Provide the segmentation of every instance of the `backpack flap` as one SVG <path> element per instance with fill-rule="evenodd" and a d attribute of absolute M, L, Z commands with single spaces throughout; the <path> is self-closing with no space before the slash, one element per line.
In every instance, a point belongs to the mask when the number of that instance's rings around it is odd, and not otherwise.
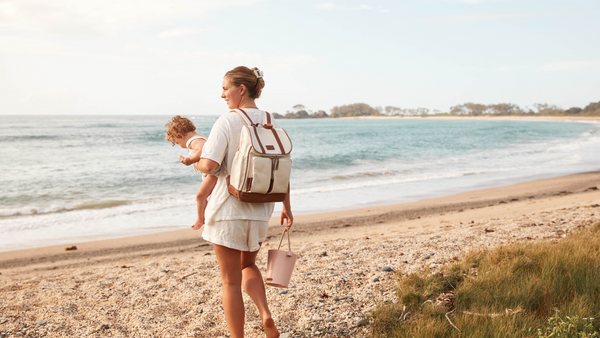
<path fill-rule="evenodd" d="M 289 155 L 292 149 L 292 144 L 290 139 L 284 129 L 272 127 L 270 128 L 266 128 L 261 125 L 256 126 L 247 126 L 249 132 L 254 150 L 258 153 L 266 155 Z"/>

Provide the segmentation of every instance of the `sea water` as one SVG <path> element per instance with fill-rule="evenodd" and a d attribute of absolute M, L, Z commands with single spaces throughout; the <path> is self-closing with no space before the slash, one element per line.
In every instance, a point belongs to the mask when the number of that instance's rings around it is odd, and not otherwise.
<path fill-rule="evenodd" d="M 202 177 L 176 160 L 178 155 L 187 155 L 187 151 L 177 145 L 173 147 L 164 138 L 168 116 L 0 116 L 0 251 L 117 237 L 188 228 L 195 222 L 195 195 Z M 600 169 L 600 123 L 590 122 L 407 119 L 331 119 L 279 120 L 293 141 L 291 195 L 293 211 L 296 215 L 406 202 L 470 190 Z M 190 116 L 201 134 L 208 135 L 217 116 Z"/>

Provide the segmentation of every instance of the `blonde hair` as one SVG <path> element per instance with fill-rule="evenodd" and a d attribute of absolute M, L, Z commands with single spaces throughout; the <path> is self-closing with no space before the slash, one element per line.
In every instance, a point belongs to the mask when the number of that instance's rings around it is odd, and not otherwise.
<path fill-rule="evenodd" d="M 176 140 L 177 136 L 185 136 L 188 132 L 192 132 L 196 130 L 196 128 L 192 121 L 187 118 L 177 115 L 172 118 L 170 122 L 166 124 L 167 130 L 165 139 L 170 142 L 173 146 L 177 143 Z"/>
<path fill-rule="evenodd" d="M 255 70 L 259 71 L 258 67 L 250 68 L 243 66 L 239 66 L 227 72 L 225 75 L 229 80 L 233 84 L 237 87 L 243 84 L 246 88 L 251 98 L 255 99 L 259 98 L 263 89 L 265 85 L 264 79 L 262 77 L 260 78 L 255 74 Z"/>

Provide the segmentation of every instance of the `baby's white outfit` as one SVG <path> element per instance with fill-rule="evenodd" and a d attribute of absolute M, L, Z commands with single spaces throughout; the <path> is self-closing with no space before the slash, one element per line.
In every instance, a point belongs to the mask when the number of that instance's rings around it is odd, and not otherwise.
<path fill-rule="evenodd" d="M 209 242 L 242 251 L 256 251 L 260 248 L 259 243 L 265 240 L 268 228 L 268 222 L 272 215 L 274 208 L 274 203 L 250 203 L 242 202 L 228 192 L 226 179 L 231 170 L 231 166 L 236 152 L 238 148 L 241 130 L 245 124 L 237 113 L 226 113 L 215 122 L 208 139 L 203 148 L 202 158 L 206 158 L 220 164 L 226 170 L 221 170 L 218 176 L 218 180 L 209 200 L 205 212 L 205 223 L 203 230 L 202 237 Z M 264 123 L 264 112 L 257 109 L 243 109 L 255 123 Z M 277 122 L 273 120 L 273 125 L 278 127 Z"/>
<path fill-rule="evenodd" d="M 194 136 L 189 139 L 186 143 L 186 147 L 188 150 L 188 155 L 189 157 L 193 156 L 196 152 L 197 151 L 189 148 L 192 141 L 198 139 L 202 139 L 206 141 L 209 140 L 204 136 L 197 135 L 199 136 Z M 202 173 L 196 168 L 196 164 L 195 162 L 192 166 L 194 169 L 195 173 Z"/>

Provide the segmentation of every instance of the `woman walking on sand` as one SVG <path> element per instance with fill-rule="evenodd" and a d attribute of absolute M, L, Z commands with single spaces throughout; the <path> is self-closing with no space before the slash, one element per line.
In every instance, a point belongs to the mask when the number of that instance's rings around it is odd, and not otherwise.
<path fill-rule="evenodd" d="M 202 156 L 198 165 L 199 170 L 206 174 L 213 173 L 222 167 L 218 174 L 218 180 L 205 211 L 205 223 L 202 238 L 212 243 L 220 267 L 223 284 L 223 307 L 227 324 L 232 338 L 240 338 L 244 336 L 245 312 L 241 287 L 249 295 L 258 308 L 265 333 L 267 338 L 278 338 L 279 334 L 268 307 L 262 275 L 255 264 L 255 260 L 261 245 L 265 239 L 268 227 L 268 221 L 273 212 L 274 203 L 244 203 L 228 193 L 227 176 L 230 171 L 234 156 L 238 147 L 240 135 L 244 122 L 237 113 L 226 113 L 216 121 L 204 146 Z M 256 105 L 255 100 L 259 98 L 265 84 L 261 71 L 256 68 L 251 69 L 241 66 L 227 72 L 223 79 L 221 96 L 226 102 L 229 109 L 243 109 L 253 121 L 262 121 L 264 114 Z M 288 193 L 284 201 L 281 216 L 281 224 L 286 223 L 286 231 L 292 226 L 293 220 Z"/>

